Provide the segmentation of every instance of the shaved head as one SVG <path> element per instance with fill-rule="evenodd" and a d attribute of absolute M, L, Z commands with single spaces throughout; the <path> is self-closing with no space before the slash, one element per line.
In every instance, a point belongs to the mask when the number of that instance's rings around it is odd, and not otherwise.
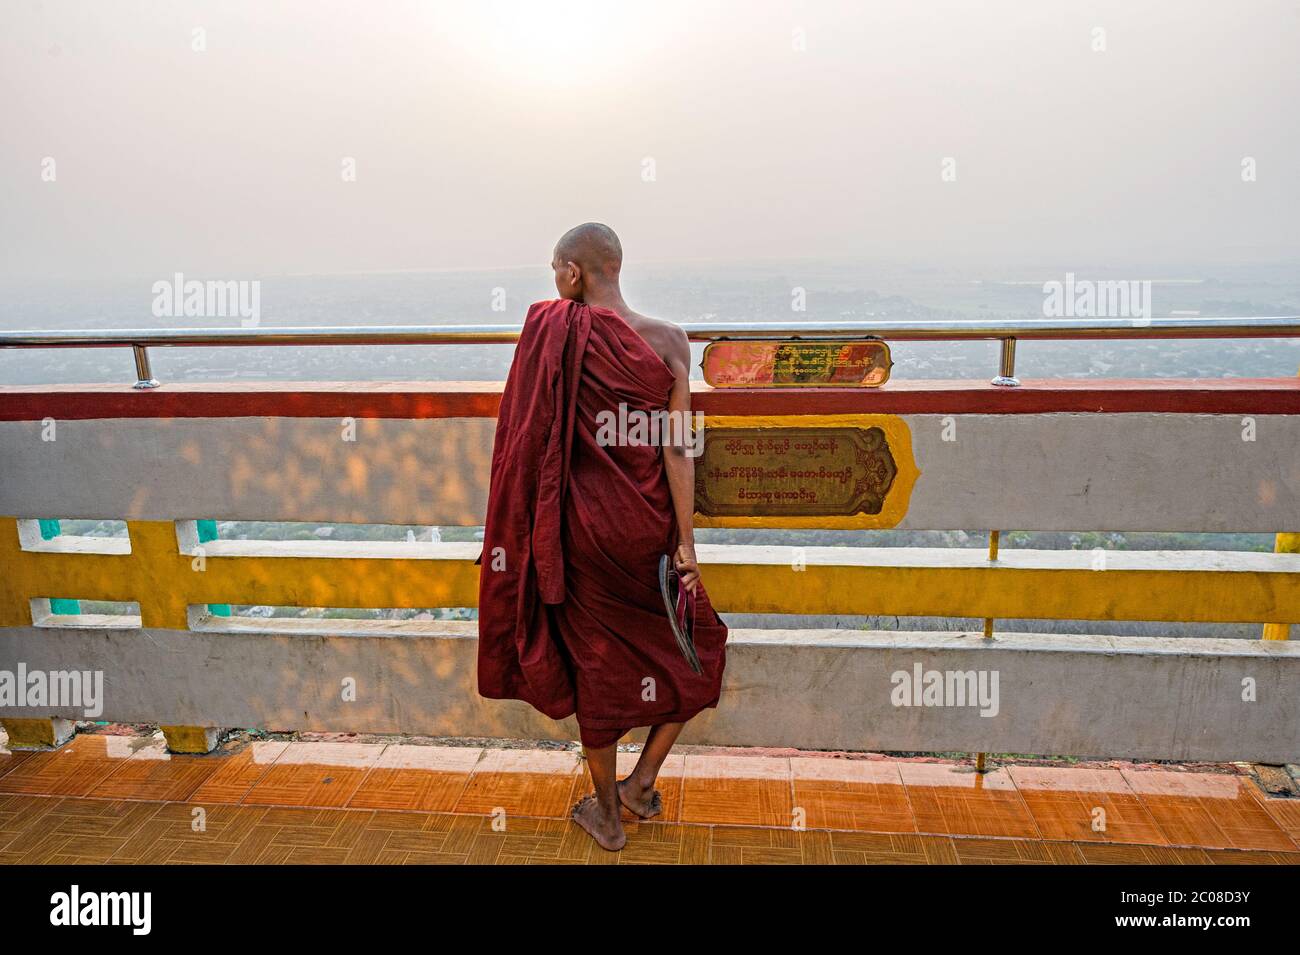
<path fill-rule="evenodd" d="M 557 263 L 575 263 L 583 272 L 608 278 L 617 276 L 621 268 L 622 256 L 621 244 L 615 232 L 608 226 L 600 223 L 588 222 L 572 228 L 561 237 L 555 249 Z"/>

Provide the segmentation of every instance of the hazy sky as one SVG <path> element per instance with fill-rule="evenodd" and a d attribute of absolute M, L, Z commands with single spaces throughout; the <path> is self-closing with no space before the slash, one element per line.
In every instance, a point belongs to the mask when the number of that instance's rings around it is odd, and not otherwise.
<path fill-rule="evenodd" d="M 5 0 L 0 9 L 0 277 L 188 274 L 205 277 L 426 268 L 469 268 L 544 263 L 559 232 L 581 220 L 602 219 L 620 231 L 630 260 L 667 261 L 871 257 L 936 264 L 1271 261 L 1300 258 L 1300 68 L 1300 2 L 921 2 L 512 2 L 157 2 Z M 1255 161 L 1256 181 L 1242 182 L 1244 158 Z M 955 159 L 955 181 L 943 181 L 944 158 Z M 355 161 L 355 182 L 342 175 L 348 157 Z"/>

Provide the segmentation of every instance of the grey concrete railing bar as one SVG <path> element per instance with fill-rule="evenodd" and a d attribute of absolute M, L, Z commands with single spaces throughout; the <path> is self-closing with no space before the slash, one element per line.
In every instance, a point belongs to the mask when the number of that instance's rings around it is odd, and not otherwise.
<path fill-rule="evenodd" d="M 1002 344 L 1000 373 L 993 384 L 1014 386 L 1015 340 L 1084 340 L 1270 338 L 1300 337 L 1300 315 L 1255 317 L 1099 319 L 1026 319 L 997 322 L 929 322 L 925 321 L 835 322 L 682 323 L 689 339 L 696 342 L 743 339 L 853 337 L 905 341 L 999 340 Z M 0 348 L 69 348 L 132 347 L 137 369 L 136 389 L 149 389 L 159 386 L 149 370 L 148 347 L 192 347 L 435 344 L 509 344 L 517 341 L 522 326 L 515 324 L 468 324 L 435 326 L 324 326 L 185 329 L 58 330 L 0 331 Z"/>

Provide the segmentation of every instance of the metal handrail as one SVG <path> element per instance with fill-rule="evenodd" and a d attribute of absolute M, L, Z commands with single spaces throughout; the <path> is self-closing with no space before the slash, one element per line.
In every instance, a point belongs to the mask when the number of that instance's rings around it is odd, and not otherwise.
<path fill-rule="evenodd" d="M 701 322 L 680 324 L 691 341 L 733 339 L 867 337 L 898 341 L 1001 340 L 1001 371 L 994 384 L 1015 386 L 1014 357 L 1016 340 L 1088 340 L 1300 337 L 1300 316 L 1120 319 L 1024 319 L 995 322 L 901 321 L 784 323 Z M 132 347 L 137 368 L 136 389 L 154 388 L 159 384 L 150 373 L 147 347 L 199 347 L 378 344 L 509 344 L 517 341 L 522 327 L 513 323 L 431 326 L 248 327 L 195 329 L 47 330 L 0 331 L 0 348 L 67 348 Z"/>
<path fill-rule="evenodd" d="M 742 323 L 734 322 L 680 323 L 691 340 L 855 336 L 902 340 L 988 340 L 1012 337 L 1023 339 L 1102 339 L 1300 337 L 1300 316 L 1118 319 L 1025 319 L 1000 322 L 890 321 L 866 322 L 858 321 L 793 323 L 777 322 Z M 456 325 L 254 327 L 193 329 L 49 330 L 0 331 L 0 346 L 20 348 L 154 346 L 248 346 L 266 345 L 511 343 L 517 340 L 522 326 L 515 324 Z"/>

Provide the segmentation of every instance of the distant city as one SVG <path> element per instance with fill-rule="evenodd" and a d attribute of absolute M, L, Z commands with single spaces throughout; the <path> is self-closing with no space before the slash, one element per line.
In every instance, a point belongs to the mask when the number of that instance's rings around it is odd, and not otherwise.
<path fill-rule="evenodd" d="M 1250 316 L 1300 314 L 1300 264 L 1213 268 L 1026 267 L 995 274 L 854 262 L 796 262 L 676 266 L 628 264 L 624 286 L 633 308 L 676 321 L 981 320 L 1043 318 L 1045 282 L 1061 282 L 1068 273 L 1093 281 L 1150 280 L 1153 316 Z M 517 323 L 531 302 L 554 296 L 548 269 L 535 267 L 492 270 L 262 276 L 185 274 L 201 280 L 259 281 L 261 326 Z M 300 380 L 500 380 L 510 365 L 510 346 L 360 346 L 356 347 L 153 349 L 154 373 L 163 381 Z M 1018 350 L 1018 372 L 1023 377 L 1285 377 L 1300 372 L 1300 341 L 1257 339 L 1232 341 L 1028 342 Z M 239 318 L 155 318 L 151 286 L 171 274 L 127 279 L 0 283 L 0 329 L 233 327 Z M 0 384 L 109 382 L 132 379 L 131 355 L 124 349 L 18 351 L 0 348 Z M 901 343 L 894 346 L 894 378 L 985 378 L 995 373 L 996 343 Z M 798 297 L 806 303 L 802 312 L 791 307 Z"/>

